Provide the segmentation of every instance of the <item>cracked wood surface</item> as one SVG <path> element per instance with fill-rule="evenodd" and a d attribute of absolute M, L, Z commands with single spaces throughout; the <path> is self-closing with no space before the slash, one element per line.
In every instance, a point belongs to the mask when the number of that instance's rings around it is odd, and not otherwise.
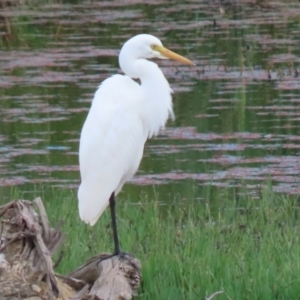
<path fill-rule="evenodd" d="M 111 256 L 104 254 L 93 257 L 77 269 L 66 276 L 55 274 L 53 267 L 52 256 L 62 244 L 65 235 L 51 227 L 41 198 L 37 198 L 32 202 L 25 200 L 16 200 L 0 207 L 1 228 L 0 235 L 0 300 L 15 299 L 39 300 L 44 299 L 71 299 L 75 300 L 88 299 L 115 300 L 130 300 L 137 292 L 141 279 L 141 270 L 140 261 L 131 255 L 127 254 L 120 256 Z M 39 214 L 34 210 L 35 205 L 39 209 Z"/>

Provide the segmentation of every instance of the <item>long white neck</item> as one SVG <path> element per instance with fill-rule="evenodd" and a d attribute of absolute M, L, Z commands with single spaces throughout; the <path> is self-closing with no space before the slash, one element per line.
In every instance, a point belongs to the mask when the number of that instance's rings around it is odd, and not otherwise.
<path fill-rule="evenodd" d="M 123 71 L 131 78 L 139 78 L 141 82 L 141 87 L 144 94 L 142 108 L 141 113 L 144 126 L 147 136 L 150 137 L 158 134 L 159 130 L 165 127 L 165 125 L 169 117 L 174 118 L 174 115 L 172 107 L 172 99 L 171 95 L 172 91 L 168 82 L 159 68 L 155 63 L 142 58 L 134 60 L 123 60 L 121 54 L 120 57 L 119 62 Z"/>

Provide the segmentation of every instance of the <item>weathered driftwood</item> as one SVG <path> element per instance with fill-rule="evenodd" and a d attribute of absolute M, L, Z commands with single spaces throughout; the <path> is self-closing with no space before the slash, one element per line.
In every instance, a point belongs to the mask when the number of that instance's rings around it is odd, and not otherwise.
<path fill-rule="evenodd" d="M 0 237 L 0 300 L 17 299 L 39 300 L 44 299 L 68 299 L 79 300 L 83 299 L 122 300 L 131 299 L 135 295 L 141 279 L 141 269 L 139 260 L 130 255 L 118 256 L 101 255 L 92 258 L 76 270 L 66 276 L 55 274 L 51 257 L 57 250 L 62 243 L 64 235 L 50 226 L 41 198 L 37 198 L 32 202 L 24 200 L 17 200 L 0 207 L 1 226 Z M 35 212 L 34 205 L 38 207 L 39 215 Z"/>

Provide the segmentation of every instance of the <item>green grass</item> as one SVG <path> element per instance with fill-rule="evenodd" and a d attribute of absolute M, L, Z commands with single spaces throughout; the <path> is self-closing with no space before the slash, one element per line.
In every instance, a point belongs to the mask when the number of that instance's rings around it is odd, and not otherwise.
<path fill-rule="evenodd" d="M 267 190 L 262 193 L 261 199 L 255 200 L 246 197 L 237 199 L 219 199 L 219 206 L 206 202 L 189 200 L 187 205 L 171 204 L 167 206 L 158 206 L 158 199 L 142 199 L 140 204 L 131 204 L 121 199 L 117 205 L 119 233 L 123 250 L 134 254 L 142 263 L 143 282 L 137 299 L 160 299 L 164 300 L 201 299 L 219 290 L 225 291 L 215 299 L 298 299 L 300 294 L 299 276 L 300 272 L 300 237 L 299 200 L 295 197 L 283 197 Z M 108 209 L 93 228 L 81 222 L 78 217 L 76 196 L 72 192 L 53 190 L 52 196 L 48 191 L 43 200 L 51 222 L 67 234 L 63 249 L 65 254 L 57 271 L 61 273 L 67 273 L 82 264 L 88 258 L 98 253 L 109 252 L 113 249 Z"/>

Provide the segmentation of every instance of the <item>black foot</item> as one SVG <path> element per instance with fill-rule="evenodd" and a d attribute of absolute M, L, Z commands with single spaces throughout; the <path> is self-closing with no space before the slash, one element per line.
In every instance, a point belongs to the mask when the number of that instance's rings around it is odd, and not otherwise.
<path fill-rule="evenodd" d="M 118 251 L 118 252 L 111 254 L 103 255 L 103 258 L 102 256 L 100 262 L 104 260 L 109 259 L 114 257 L 118 257 L 120 259 L 128 260 L 129 262 L 129 257 L 133 257 L 133 255 L 132 254 L 121 251 Z"/>
<path fill-rule="evenodd" d="M 128 256 L 133 257 L 133 256 L 132 254 L 121 251 L 117 251 L 119 252 L 113 254 L 113 256 L 119 256 L 119 258 L 123 259 L 127 259 Z"/>

